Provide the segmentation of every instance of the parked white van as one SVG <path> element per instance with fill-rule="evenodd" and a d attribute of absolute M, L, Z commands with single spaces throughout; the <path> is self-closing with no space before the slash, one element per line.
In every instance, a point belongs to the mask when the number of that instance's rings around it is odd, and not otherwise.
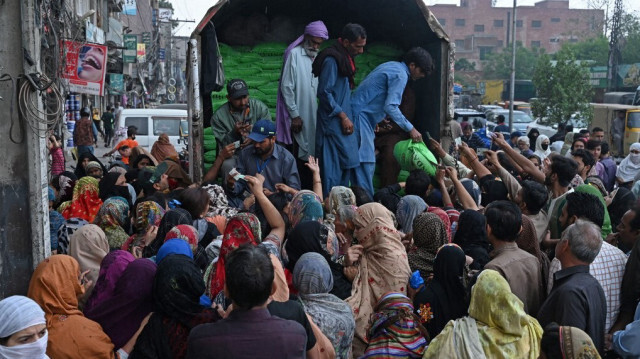
<path fill-rule="evenodd" d="M 136 126 L 137 130 L 136 140 L 140 146 L 150 151 L 153 145 L 158 138 L 160 134 L 164 133 L 168 134 L 170 141 L 179 153 L 186 147 L 186 138 L 188 135 L 187 111 L 175 109 L 123 109 L 121 115 L 121 124 L 123 118 L 125 127 Z"/>

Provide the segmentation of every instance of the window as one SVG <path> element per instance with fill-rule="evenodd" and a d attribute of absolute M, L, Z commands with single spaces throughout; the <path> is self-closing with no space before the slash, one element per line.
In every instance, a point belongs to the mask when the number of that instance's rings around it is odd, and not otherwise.
<path fill-rule="evenodd" d="M 557 23 L 561 22 L 561 19 L 559 18 L 552 18 L 549 20 L 553 23 Z"/>
<path fill-rule="evenodd" d="M 446 24 L 446 19 L 440 19 L 439 17 L 438 22 L 443 26 L 447 25 Z"/>
<path fill-rule="evenodd" d="M 520 28 L 523 27 L 523 21 L 521 20 L 516 20 L 516 27 Z"/>
<path fill-rule="evenodd" d="M 466 26 L 465 25 L 465 19 L 455 19 L 455 26 L 462 27 Z"/>
<path fill-rule="evenodd" d="M 165 133 L 170 136 L 180 136 L 180 127 L 181 123 L 180 118 L 164 117 L 153 117 L 153 134 L 157 136 L 163 133 Z"/>
<path fill-rule="evenodd" d="M 504 25 L 504 20 L 494 20 L 493 22 L 493 26 L 496 27 L 503 27 Z"/>
<path fill-rule="evenodd" d="M 569 40 L 571 43 L 575 43 L 578 42 L 578 39 L 576 38 L 572 38 Z"/>
<path fill-rule="evenodd" d="M 474 31 L 477 32 L 484 32 L 484 25 L 480 25 L 476 24 L 475 26 L 474 24 Z"/>
<path fill-rule="evenodd" d="M 539 48 L 541 45 L 540 41 L 531 41 L 531 47 L 534 48 Z"/>
<path fill-rule="evenodd" d="M 488 56 L 492 51 L 492 48 L 490 47 L 479 46 L 480 54 L 480 60 L 486 60 Z"/>
<path fill-rule="evenodd" d="M 465 40 L 455 40 L 455 44 L 457 48 L 459 48 L 464 49 L 465 47 Z"/>
<path fill-rule="evenodd" d="M 542 26 L 542 21 L 538 20 L 533 20 L 531 23 L 531 27 L 534 28 L 541 28 Z"/>
<path fill-rule="evenodd" d="M 559 43 L 560 41 L 560 39 L 558 38 L 550 38 L 549 42 L 552 43 Z"/>
<path fill-rule="evenodd" d="M 125 127 L 134 126 L 138 127 L 137 128 L 137 135 L 144 136 L 142 135 L 147 135 L 149 134 L 148 129 L 148 117 L 126 117 L 125 120 Z"/>

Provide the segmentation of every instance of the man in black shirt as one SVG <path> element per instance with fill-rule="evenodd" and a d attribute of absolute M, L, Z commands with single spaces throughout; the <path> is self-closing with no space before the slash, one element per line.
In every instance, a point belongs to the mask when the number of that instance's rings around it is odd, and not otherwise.
<path fill-rule="evenodd" d="M 572 326 L 583 330 L 589 335 L 601 355 L 604 353 L 604 331 L 607 308 L 605 296 L 602 288 L 597 280 L 589 274 L 589 265 L 596 257 L 600 250 L 602 244 L 600 229 L 594 224 L 583 219 L 579 219 L 566 229 L 556 247 L 555 254 L 561 263 L 562 269 L 554 274 L 554 286 L 549 296 L 542 306 L 538 313 L 538 321 L 543 328 L 551 322 L 555 322 L 562 326 Z"/>

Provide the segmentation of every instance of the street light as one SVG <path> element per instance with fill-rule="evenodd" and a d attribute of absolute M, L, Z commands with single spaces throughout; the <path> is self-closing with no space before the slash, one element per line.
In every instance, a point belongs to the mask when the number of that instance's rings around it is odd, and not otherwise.
<path fill-rule="evenodd" d="M 513 130 L 513 115 L 514 103 L 513 105 L 514 98 L 515 76 L 516 52 L 516 12 L 517 0 L 513 0 L 512 33 L 512 60 L 511 69 L 510 84 L 509 107 L 509 132 L 511 133 Z"/>

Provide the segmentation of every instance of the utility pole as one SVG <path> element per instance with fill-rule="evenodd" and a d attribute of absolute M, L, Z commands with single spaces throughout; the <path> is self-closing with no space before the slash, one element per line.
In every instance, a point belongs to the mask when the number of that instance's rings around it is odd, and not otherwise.
<path fill-rule="evenodd" d="M 513 102 L 514 102 L 515 82 L 515 76 L 516 54 L 516 12 L 517 0 L 513 0 L 513 5 L 512 28 L 512 57 L 511 70 L 510 83 L 509 106 L 509 132 L 511 133 L 513 130 L 513 111 L 514 107 Z"/>
<path fill-rule="evenodd" d="M 617 89 L 618 66 L 619 64 L 621 55 L 619 45 L 619 38 L 621 34 L 621 20 L 623 9 L 622 0 L 616 0 L 615 2 L 612 20 L 611 32 L 609 46 L 608 69 L 608 91 L 613 91 Z"/>
<path fill-rule="evenodd" d="M 44 139 L 39 136 L 38 131 L 32 131 L 30 125 L 38 129 L 42 127 L 34 118 L 20 118 L 18 107 L 19 102 L 18 89 L 23 83 L 19 78 L 26 73 L 40 72 L 40 26 L 34 22 L 40 17 L 39 4 L 36 0 L 0 0 L 0 22 L 3 26 L 4 31 L 0 32 L 0 42 L 3 46 L 0 50 L 0 104 L 0 130 L 5 136 L 5 140 L 0 142 L 0 166 L 6 170 L 0 172 L 0 249 L 0 298 L 16 294 L 26 294 L 33 269 L 44 257 L 50 255 L 48 210 L 47 205 L 47 160 Z M 34 110 L 44 111 L 40 97 L 31 86 L 26 91 L 36 99 L 31 104 Z M 25 61 L 23 50 L 29 55 L 30 61 Z"/>

